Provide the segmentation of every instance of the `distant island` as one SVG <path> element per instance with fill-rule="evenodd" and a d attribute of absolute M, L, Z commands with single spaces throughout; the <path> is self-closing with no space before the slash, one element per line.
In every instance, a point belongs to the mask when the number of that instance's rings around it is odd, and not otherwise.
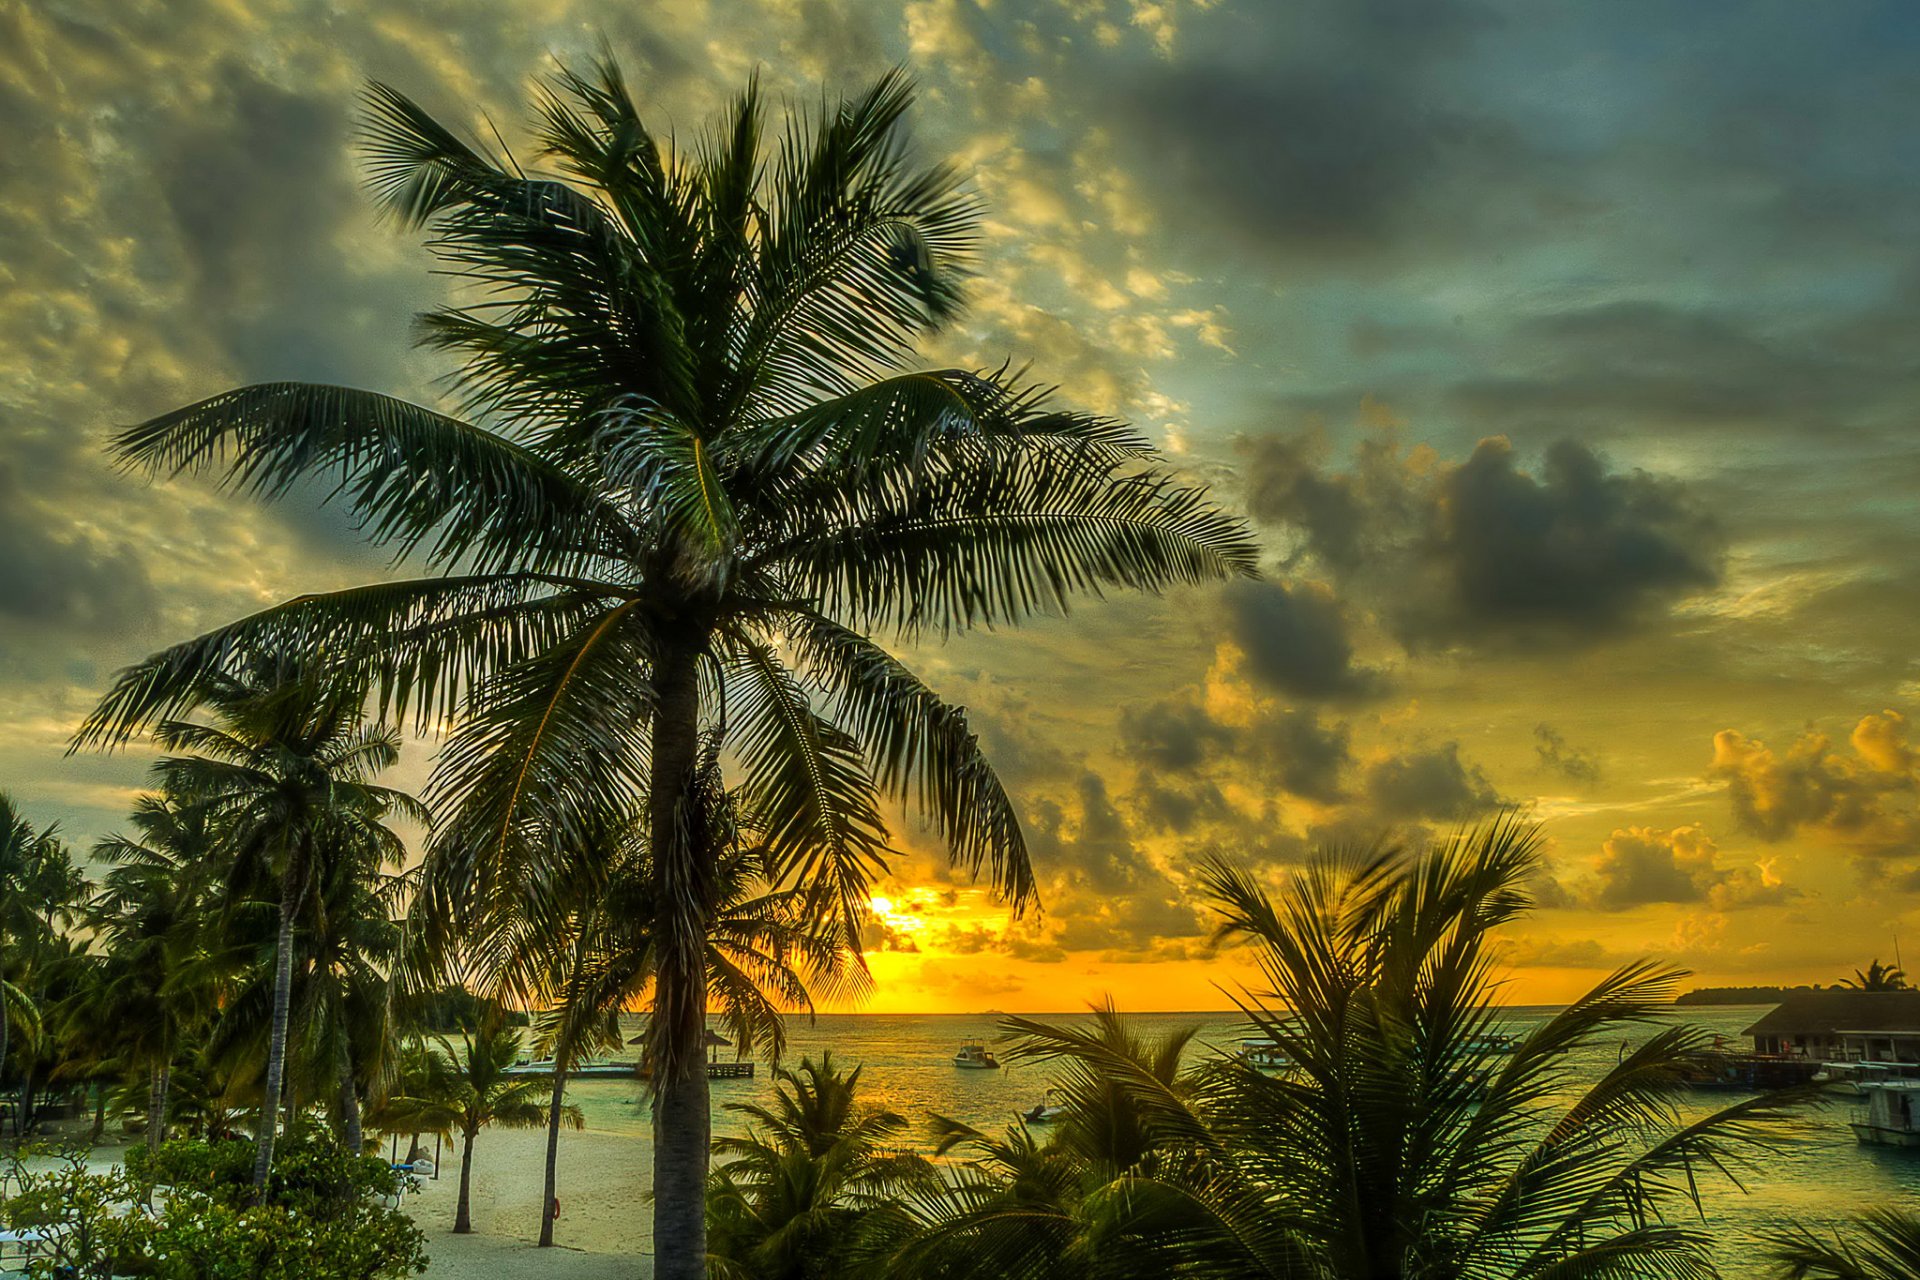
<path fill-rule="evenodd" d="M 1775 1004 L 1783 1002 L 1790 993 L 1802 993 L 1828 989 L 1820 984 L 1791 986 L 1703 987 L 1683 993 L 1674 1000 L 1675 1005 L 1748 1005 Z"/>

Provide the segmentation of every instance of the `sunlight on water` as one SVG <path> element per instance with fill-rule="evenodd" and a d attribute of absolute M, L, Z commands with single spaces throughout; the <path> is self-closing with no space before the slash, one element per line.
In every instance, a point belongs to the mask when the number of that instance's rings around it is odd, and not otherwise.
<path fill-rule="evenodd" d="M 831 1051 L 840 1066 L 863 1065 L 861 1088 L 865 1101 L 908 1116 L 914 1137 L 924 1136 L 926 1116 L 936 1112 L 979 1127 L 998 1129 L 1043 1098 L 1048 1080 L 1041 1066 L 1009 1064 L 997 1072 L 955 1069 L 951 1054 L 964 1042 L 994 1043 L 1000 1032 L 994 1015 L 823 1015 L 811 1024 L 796 1018 L 789 1026 L 791 1060 Z M 1723 1263 L 1731 1266 L 1751 1258 L 1758 1233 L 1791 1222 L 1829 1225 L 1867 1207 L 1910 1199 L 1920 1193 L 1920 1152 L 1860 1147 L 1846 1126 L 1848 1106 L 1843 1101 L 1811 1113 L 1801 1129 L 1741 1171 L 1744 1193 L 1707 1171 L 1701 1180 L 1707 1220 Z M 649 1123 L 638 1084 L 605 1080 L 572 1082 L 567 1095 L 584 1109 L 588 1128 L 645 1138 Z M 1141 1014 L 1130 1019 L 1147 1036 L 1185 1025 L 1200 1025 L 1199 1051 L 1231 1052 L 1245 1031 L 1229 1014 Z M 737 1133 L 744 1125 L 725 1104 L 765 1101 L 771 1089 L 763 1065 L 754 1080 L 714 1081 L 715 1133 Z M 1682 1018 L 1734 1039 L 1765 1011 L 1764 1006 L 1681 1009 Z M 1576 1062 L 1584 1075 L 1596 1076 L 1617 1058 L 1618 1044 L 1593 1051 Z M 1505 1022 L 1521 1033 L 1551 1013 L 1545 1008 L 1515 1008 Z M 1701 1113 L 1732 1100 L 1732 1095 L 1700 1092 L 1689 1097 L 1688 1113 Z M 637 1018 L 628 1027 L 629 1037 L 640 1028 Z"/>

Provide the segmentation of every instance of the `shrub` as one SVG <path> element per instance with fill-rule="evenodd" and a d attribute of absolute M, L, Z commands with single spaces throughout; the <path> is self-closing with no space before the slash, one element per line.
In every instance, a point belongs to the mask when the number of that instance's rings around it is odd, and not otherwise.
<path fill-rule="evenodd" d="M 58 1243 L 28 1269 L 32 1276 L 137 1276 L 168 1280 L 396 1280 L 425 1269 L 424 1235 L 409 1217 L 384 1203 L 411 1182 L 376 1157 L 352 1156 L 316 1130 L 295 1130 L 279 1146 L 263 1204 L 253 1205 L 250 1181 L 254 1147 L 245 1141 L 170 1141 L 153 1154 L 142 1148 L 129 1152 L 128 1169 L 91 1174 L 78 1154 L 49 1171 L 15 1161 L 20 1193 L 0 1203 L 0 1216 L 10 1225 L 58 1228 Z M 158 1202 L 158 1211 L 138 1207 Z"/>

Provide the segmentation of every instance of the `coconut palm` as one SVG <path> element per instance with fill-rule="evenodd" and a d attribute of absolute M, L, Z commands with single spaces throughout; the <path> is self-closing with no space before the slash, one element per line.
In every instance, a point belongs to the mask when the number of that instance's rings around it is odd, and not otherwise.
<path fill-rule="evenodd" d="M 1696 1120 L 1681 1117 L 1676 1102 L 1710 1045 L 1702 1031 L 1661 1025 L 1678 973 L 1647 964 L 1628 965 L 1497 1055 L 1489 1041 L 1498 1019 L 1495 929 L 1524 913 L 1539 833 L 1510 818 L 1458 835 L 1419 857 L 1386 850 L 1323 856 L 1288 878 L 1277 899 L 1246 871 L 1218 859 L 1202 867 L 1201 882 L 1222 913 L 1221 938 L 1250 942 L 1266 984 L 1244 1004 L 1250 1026 L 1292 1060 L 1293 1071 L 1275 1078 L 1233 1059 L 1173 1071 L 1168 1051 L 1122 1036 L 1104 1019 L 1091 1030 L 1013 1019 L 1014 1056 L 1053 1063 L 1063 1072 L 1069 1119 L 1044 1144 L 1022 1131 L 982 1149 L 942 1194 L 875 1218 L 875 1237 L 896 1274 L 1095 1277 L 1131 1275 L 1469 1280 L 1715 1275 L 1705 1228 L 1689 1224 L 1700 1177 L 1732 1167 L 1778 1126 L 1791 1097 L 1751 1098 Z M 1616 1045 L 1631 1027 L 1639 1044 L 1584 1087 L 1576 1061 L 1582 1051 Z"/>
<path fill-rule="evenodd" d="M 94 845 L 94 859 L 109 866 L 86 916 L 105 948 L 98 984 L 92 984 L 73 1015 L 111 1029 L 120 1060 L 131 1071 L 145 1073 L 148 1092 L 147 1144 L 157 1147 L 166 1129 L 171 1070 L 188 1028 L 211 1012 L 214 992 L 203 979 L 218 842 L 206 809 L 163 793 L 141 798 L 130 820 L 137 836 L 112 835 Z"/>
<path fill-rule="evenodd" d="M 490 975 L 497 994 L 548 1010 L 536 1023 L 535 1049 L 554 1058 L 556 1086 L 549 1119 L 545 1202 L 555 1199 L 558 1124 L 566 1070 L 594 1048 L 619 1045 L 618 1014 L 644 1003 L 657 974 L 654 923 L 659 917 L 645 813 L 615 823 L 564 866 L 570 883 L 550 891 L 578 904 L 558 931 L 517 911 L 496 912 L 466 947 Z M 715 742 L 703 754 L 698 798 L 717 857 L 714 917 L 709 927 L 704 967 L 709 983 L 708 1002 L 737 1045 L 777 1060 L 785 1045 L 783 1012 L 811 1012 L 811 986 L 839 990 L 858 985 L 860 971 L 843 964 L 844 954 L 812 928 L 812 903 L 805 891 L 773 888 L 764 832 L 739 795 L 725 791 Z M 551 1215 L 543 1219 L 541 1244 L 552 1242 Z"/>
<path fill-rule="evenodd" d="M 286 1085 L 307 1097 L 329 1098 L 345 1146 L 357 1153 L 362 1147 L 361 1092 L 380 1073 L 391 1038 L 388 983 L 402 944 L 402 925 L 396 918 L 396 901 L 410 885 L 409 879 L 383 873 L 384 845 L 359 836 L 359 850 L 334 842 L 303 899 L 297 922 L 288 1003 Z M 278 966 L 271 910 L 276 893 L 272 884 L 237 884 L 234 890 L 246 905 L 233 912 L 232 936 L 236 942 L 253 944 L 254 962 L 242 966 L 211 1041 L 212 1049 L 238 1071 L 267 1057 Z"/>
<path fill-rule="evenodd" d="M 397 863 L 405 850 L 385 821 L 394 816 L 427 820 L 417 801 L 371 780 L 398 760 L 399 739 L 392 729 L 365 724 L 361 717 L 363 689 L 326 683 L 312 665 L 296 657 L 254 654 L 236 677 L 221 676 L 206 692 L 212 721 L 166 720 L 155 733 L 164 750 L 187 753 L 164 758 L 154 767 L 166 790 L 190 804 L 221 832 L 230 903 L 245 905 L 247 884 L 265 880 L 277 905 L 270 1024 L 253 1180 L 257 1196 L 266 1186 L 282 1096 L 295 954 L 295 930 L 303 909 L 326 884 L 329 872 L 341 860 L 360 867 L 368 856 Z"/>
<path fill-rule="evenodd" d="M 1778 1280 L 1909 1280 L 1920 1275 L 1920 1215 L 1890 1207 L 1873 1210 L 1861 1215 L 1846 1229 L 1824 1233 L 1801 1227 L 1775 1234 L 1771 1239 Z"/>
<path fill-rule="evenodd" d="M 414 1056 L 396 1094 L 386 1101 L 382 1123 L 391 1131 L 428 1132 L 459 1136 L 463 1163 L 453 1232 L 468 1233 L 472 1231 L 470 1200 L 474 1142 L 480 1130 L 489 1126 L 533 1128 L 544 1124 L 548 1109 L 543 1099 L 550 1086 L 537 1078 L 512 1076 L 505 1073 L 520 1055 L 519 1035 L 495 1009 L 475 1029 L 463 1036 L 457 1051 L 443 1038 L 437 1050 Z M 562 1108 L 563 1119 L 575 1129 L 584 1127 L 584 1117 L 576 1105 Z"/>
<path fill-rule="evenodd" d="M 804 1280 L 844 1274 L 846 1249 L 863 1219 L 909 1183 L 927 1176 L 929 1167 L 921 1158 L 888 1149 L 908 1126 L 898 1113 L 858 1105 L 859 1066 L 844 1074 L 836 1070 L 830 1051 L 817 1062 L 803 1058 L 797 1069 L 777 1068 L 774 1073 L 775 1095 L 771 1107 L 731 1102 L 727 1108 L 749 1119 L 745 1137 L 716 1139 L 715 1152 L 723 1161 L 713 1172 L 708 1194 L 712 1271 L 718 1276 L 748 1280 Z"/>
<path fill-rule="evenodd" d="M 37 994 L 24 975 L 45 973 L 46 965 L 38 962 L 37 952 L 53 939 L 62 921 L 72 915 L 84 898 L 85 883 L 54 826 L 36 830 L 5 793 L 0 793 L 0 1081 L 5 1081 L 16 1029 L 27 1032 L 37 1045 L 42 1027 L 43 992 Z M 16 1118 L 25 1115 L 27 1100 L 24 1087 L 17 1101 Z"/>
<path fill-rule="evenodd" d="M 1875 957 L 1866 970 L 1856 970 L 1853 978 L 1839 981 L 1838 986 L 1866 991 L 1883 991 L 1906 990 L 1908 986 L 1903 970 L 1897 967 L 1884 965 Z"/>
<path fill-rule="evenodd" d="M 119 460 L 157 475 L 218 468 L 236 489 L 276 498 L 312 476 L 424 576 L 295 599 L 163 652 L 122 674 L 75 744 L 111 743 L 201 700 L 251 651 L 299 650 L 367 673 L 386 707 L 431 728 L 459 720 L 432 789 L 447 805 L 436 848 L 470 868 L 476 898 L 489 898 L 520 814 L 536 814 L 564 852 L 599 814 L 648 804 L 661 916 L 655 1038 L 655 1234 L 662 1280 L 692 1280 L 704 1267 L 702 1200 L 710 1116 L 701 1050 L 715 862 L 688 804 L 702 727 L 724 728 L 740 782 L 769 820 L 780 880 L 807 883 L 850 946 L 886 847 L 881 797 L 902 797 L 929 816 L 957 861 L 1021 904 L 1034 888 L 1018 820 L 965 718 L 867 633 L 933 637 L 1063 609 L 1075 593 L 1163 587 L 1250 571 L 1255 554 L 1241 523 L 1155 470 L 1147 442 L 1121 423 L 1047 408 L 1035 387 L 1001 372 L 909 368 L 917 336 L 959 314 L 977 210 L 951 167 L 915 163 L 900 137 L 911 87 L 897 74 L 768 140 L 760 93 L 750 87 L 711 132 L 684 147 L 652 134 L 611 62 L 586 75 L 562 72 L 537 103 L 535 127 L 549 172 L 460 139 L 396 90 L 372 89 L 365 139 L 375 195 L 403 223 L 431 228 L 431 248 L 476 298 L 422 318 L 423 342 L 457 358 L 458 417 L 362 390 L 284 382 L 239 388 L 125 431 L 113 444 Z"/>

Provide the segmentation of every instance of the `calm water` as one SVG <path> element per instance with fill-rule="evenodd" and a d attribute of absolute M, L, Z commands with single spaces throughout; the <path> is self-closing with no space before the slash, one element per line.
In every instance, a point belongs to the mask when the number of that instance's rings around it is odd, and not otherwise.
<path fill-rule="evenodd" d="M 830 1050 L 839 1065 L 863 1065 L 862 1094 L 869 1102 L 898 1111 L 919 1125 L 930 1111 L 995 1131 L 1045 1095 L 1045 1067 L 1009 1065 L 998 1071 L 967 1071 L 951 1066 L 953 1050 L 966 1041 L 995 1042 L 998 1019 L 991 1015 L 822 1015 L 812 1024 L 796 1019 L 788 1027 L 792 1060 Z M 1730 1276 L 1749 1274 L 1737 1264 L 1750 1260 L 1756 1233 L 1784 1222 L 1834 1223 L 1863 1208 L 1891 1202 L 1920 1206 L 1920 1153 L 1859 1146 L 1846 1126 L 1848 1106 L 1840 1104 L 1810 1114 L 1804 1126 L 1743 1174 L 1745 1194 L 1708 1174 L 1704 1184 L 1708 1222 Z M 569 1099 L 582 1106 L 589 1129 L 646 1138 L 650 1122 L 636 1085 L 621 1081 L 577 1081 L 569 1084 Z M 1232 1050 L 1243 1031 L 1231 1014 L 1141 1014 L 1131 1019 L 1144 1034 L 1184 1025 L 1199 1025 L 1201 1048 Z M 754 1080 L 713 1082 L 716 1133 L 739 1132 L 741 1119 L 724 1109 L 727 1102 L 764 1101 L 771 1090 L 763 1065 Z M 1676 1016 L 1733 1038 L 1765 1012 L 1765 1007 L 1687 1007 Z M 1517 1032 L 1551 1014 L 1549 1009 L 1514 1008 L 1505 1020 Z M 1595 1077 L 1615 1060 L 1619 1046 L 1597 1049 L 1581 1066 Z M 1729 1100 L 1729 1095 L 1700 1093 L 1692 1109 L 1702 1113 Z M 1061 1015 L 1049 1021 L 1072 1022 L 1073 1015 Z"/>

